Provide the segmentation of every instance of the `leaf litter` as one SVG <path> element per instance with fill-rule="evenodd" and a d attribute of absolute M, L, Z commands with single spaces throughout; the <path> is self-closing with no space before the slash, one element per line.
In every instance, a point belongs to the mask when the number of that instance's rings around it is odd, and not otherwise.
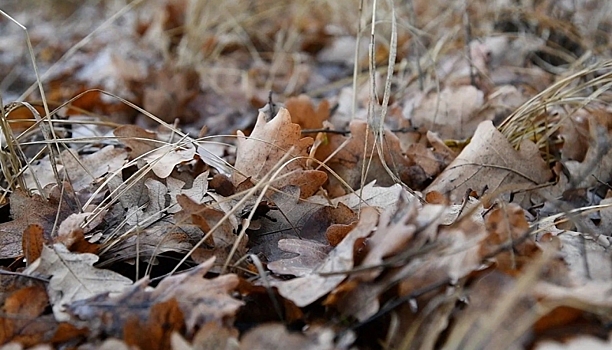
<path fill-rule="evenodd" d="M 516 348 L 559 349 L 586 346 L 606 348 L 610 341 L 610 236 L 611 44 L 606 35 L 611 9 L 604 1 L 591 4 L 542 1 L 527 7 L 502 3 L 460 3 L 450 11 L 447 2 L 414 0 L 409 4 L 365 2 L 360 10 L 339 2 L 295 3 L 265 0 L 228 2 L 222 9 L 209 1 L 163 0 L 147 3 L 90 2 L 27 6 L 11 2 L 1 9 L 4 50 L 0 54 L 2 103 L 29 101 L 5 106 L 2 111 L 0 259 L 1 344 L 20 349 L 33 346 L 125 349 L 266 348 L 342 349 L 355 348 Z M 364 24 L 373 33 L 366 39 Z"/>

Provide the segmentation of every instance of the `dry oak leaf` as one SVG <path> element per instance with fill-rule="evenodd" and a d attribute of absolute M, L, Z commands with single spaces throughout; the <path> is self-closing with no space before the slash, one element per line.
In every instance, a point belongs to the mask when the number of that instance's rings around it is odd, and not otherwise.
<path fill-rule="evenodd" d="M 201 263 L 208 260 L 215 255 L 217 263 L 212 267 L 210 271 L 216 273 L 221 272 L 223 265 L 227 259 L 237 237 L 235 230 L 230 220 L 225 220 L 213 233 L 209 240 L 203 245 L 196 249 L 192 255 L 193 260 L 198 263 Z M 218 224 L 225 214 L 224 212 L 205 205 L 194 202 L 191 197 L 181 194 L 176 197 L 178 203 L 183 210 L 174 216 L 174 220 L 183 226 L 183 223 L 192 223 L 201 229 L 203 234 L 207 234 L 214 226 Z M 239 243 L 233 258 L 235 260 L 246 254 L 247 250 L 246 246 L 248 242 L 243 238 Z"/>
<path fill-rule="evenodd" d="M 197 176 L 194 180 L 191 187 L 187 189 L 183 188 L 186 184 L 182 181 L 169 176 L 166 180 L 166 182 L 170 199 L 170 207 L 166 210 L 170 213 L 178 213 L 181 209 L 176 200 L 177 195 L 185 195 L 197 204 L 201 204 L 212 198 L 207 196 L 208 186 L 208 178 L 209 172 L 207 171 Z"/>
<path fill-rule="evenodd" d="M 44 246 L 40 259 L 36 261 L 23 272 L 29 275 L 39 274 L 51 277 L 47 290 L 55 317 L 59 321 L 66 321 L 71 318 L 65 311 L 66 305 L 78 300 L 86 299 L 101 293 L 121 292 L 132 284 L 131 280 L 113 271 L 94 268 L 93 264 L 98 261 L 99 257 L 90 253 L 78 254 L 69 252 L 67 248 L 61 244 L 56 244 L 52 247 Z"/>
<path fill-rule="evenodd" d="M 487 186 L 487 193 L 494 193 L 499 190 L 503 193 L 535 186 L 546 182 L 552 175 L 546 163 L 541 157 L 537 146 L 528 140 L 522 141 L 519 151 L 515 150 L 503 135 L 493 125 L 490 121 L 480 123 L 470 143 L 455 159 L 434 181 L 424 192 L 436 191 L 444 195 L 449 195 L 452 203 L 458 204 L 462 201 L 468 188 L 480 191 Z M 519 195 L 514 198 L 519 201 L 525 196 Z"/>
<path fill-rule="evenodd" d="M 80 319 L 86 322 L 91 327 L 103 331 L 112 336 L 121 337 L 126 322 L 132 316 L 137 316 L 141 322 L 146 322 L 149 316 L 151 308 L 155 305 L 172 299 L 176 299 L 184 316 L 188 335 L 192 333 L 195 329 L 209 322 L 214 321 L 222 324 L 231 323 L 231 319 L 244 303 L 233 298 L 229 295 L 238 285 L 239 281 L 237 276 L 233 274 L 227 274 L 211 279 L 204 278 L 204 276 L 214 264 L 214 257 L 188 271 L 174 276 L 164 278 L 154 290 L 148 289 L 149 279 L 144 278 L 118 295 L 100 294 L 89 299 L 76 302 L 69 306 L 69 311 Z"/>
<path fill-rule="evenodd" d="M 296 332 L 290 332 L 285 325 L 278 323 L 271 323 L 260 325 L 252 329 L 243 336 L 240 347 L 241 350 L 281 350 L 290 349 L 317 350 L 346 349 L 349 347 L 337 346 L 333 343 L 336 335 L 332 329 L 320 327 L 314 327 L 310 329 L 304 334 Z"/>
<path fill-rule="evenodd" d="M 144 320 L 140 320 L 137 315 L 132 315 L 127 321 L 124 327 L 123 333 L 124 339 L 126 344 L 137 347 L 140 349 L 163 350 L 171 348 L 170 343 L 171 335 L 175 332 L 183 333 L 185 327 L 184 316 L 175 297 L 174 298 L 152 305 L 148 319 Z"/>
<path fill-rule="evenodd" d="M 311 273 L 305 276 L 296 278 L 288 281 L 276 282 L 274 284 L 282 296 L 290 300 L 299 307 L 307 306 L 331 291 L 346 278 L 345 272 L 353 268 L 354 264 L 353 257 L 354 245 L 357 240 L 367 237 L 375 229 L 378 222 L 378 213 L 373 207 L 366 207 L 362 209 L 360 220 L 357 225 L 329 254 L 322 264 Z M 320 273 L 336 273 L 329 276 L 324 276 Z"/>
<path fill-rule="evenodd" d="M 106 174 L 113 173 L 121 169 L 127 157 L 127 153 L 125 150 L 109 145 L 89 155 L 79 155 L 73 150 L 66 150 L 61 153 L 57 168 L 60 173 L 66 171 L 70 176 L 70 182 L 75 191 L 80 191 L 85 189 L 97 180 Z M 37 163 L 30 165 L 30 171 L 24 172 L 24 177 L 28 188 L 36 188 L 36 180 L 43 188 L 49 184 L 56 184 L 57 182 L 48 155 Z"/>
<path fill-rule="evenodd" d="M 279 248 L 285 251 L 300 254 L 294 258 L 283 259 L 268 263 L 267 267 L 273 272 L 278 274 L 285 275 L 304 276 L 310 273 L 323 262 L 332 248 L 330 245 L 304 239 L 283 239 L 278 242 Z"/>
<path fill-rule="evenodd" d="M 301 129 L 319 129 L 323 127 L 323 122 L 328 119 L 330 112 L 329 102 L 326 99 L 321 102 L 316 110 L 314 109 L 312 100 L 308 95 L 302 94 L 296 97 L 290 97 L 285 101 L 285 105 L 291 116 L 293 122 L 300 125 Z"/>
<path fill-rule="evenodd" d="M 53 198 L 46 200 L 39 195 L 35 194 L 31 196 L 19 189 L 11 194 L 10 200 L 12 221 L 5 222 L 0 224 L 0 259 L 15 258 L 22 255 L 23 232 L 32 224 L 37 224 L 41 226 L 44 234 L 43 237 L 46 242 L 51 241 L 49 235 L 53 231 L 56 221 L 60 223 L 72 214 L 70 210 L 71 206 L 71 199 L 64 195 L 61 205 Z"/>
<path fill-rule="evenodd" d="M 336 308 L 345 315 L 352 315 L 362 322 L 378 312 L 380 306 L 378 297 L 392 286 L 398 286 L 399 297 L 407 295 L 416 290 L 448 280 L 457 280 L 478 268 L 481 264 L 482 255 L 478 252 L 486 234 L 484 223 L 475 223 L 468 218 L 460 221 L 452 226 L 444 226 L 445 214 L 450 208 L 438 205 L 425 205 L 415 213 L 413 208 L 398 204 L 397 211 L 390 210 L 380 217 L 384 227 L 379 227 L 374 235 L 381 236 L 373 241 L 370 250 L 360 266 L 372 267 L 368 264 L 381 261 L 381 257 L 390 258 L 401 257 L 402 252 L 384 240 L 385 228 L 392 231 L 390 238 L 397 241 L 400 246 L 407 247 L 413 258 L 405 257 L 400 268 L 389 268 L 387 273 L 380 274 L 380 269 L 357 275 L 344 284 L 350 284 L 356 277 L 364 281 L 344 291 L 342 285 L 337 288 L 344 295 L 340 298 L 334 298 Z M 376 276 L 380 277 L 372 281 Z"/>
<path fill-rule="evenodd" d="M 0 344 L 4 344 L 10 341 L 15 341 L 27 344 L 31 346 L 41 341 L 44 335 L 40 333 L 32 333 L 33 328 L 35 328 L 34 324 L 39 316 L 43 313 L 49 302 L 45 288 L 40 285 L 34 285 L 29 287 L 25 287 L 10 294 L 6 299 L 2 308 L 2 317 L 0 317 Z M 55 328 L 55 324 L 51 323 L 51 327 Z"/>
<path fill-rule="evenodd" d="M 471 136 L 478 125 L 482 120 L 476 119 L 478 111 L 484 103 L 484 93 L 471 85 L 464 85 L 456 87 L 445 87 L 440 93 L 432 92 L 423 98 L 417 106 L 404 117 L 410 119 L 415 127 L 425 127 L 430 130 L 434 130 L 440 134 L 442 138 L 459 139 L 464 139 Z"/>
<path fill-rule="evenodd" d="M 349 137 L 337 134 L 327 134 L 328 142 L 319 146 L 316 152 L 316 159 L 323 161 L 334 154 L 327 162 L 328 166 L 353 189 L 359 188 L 362 183 L 362 167 L 365 162 L 368 166 L 367 176 L 364 183 L 368 183 L 374 180 L 381 186 L 391 186 L 395 183 L 383 166 L 374 145 L 375 137 L 365 121 L 359 120 L 354 120 L 349 125 L 351 133 Z M 403 155 L 399 140 L 394 134 L 387 130 L 384 134 L 382 141 L 384 160 L 389 168 L 406 184 L 411 185 L 422 171 L 415 166 L 414 162 Z M 329 181 L 326 187 L 331 197 L 337 197 L 345 194 L 346 190 L 335 177 L 330 176 Z M 349 142 L 337 151 L 346 141 Z M 372 155 L 372 161 L 368 160 Z M 367 149 L 364 147 L 367 142 Z"/>
<path fill-rule="evenodd" d="M 605 110 L 596 109 L 589 111 L 591 115 L 587 116 L 588 120 L 588 140 L 589 146 L 583 160 L 569 160 L 564 163 L 572 177 L 570 180 L 571 188 L 577 188 L 592 187 L 610 181 L 612 177 L 610 170 L 612 166 L 612 112 Z M 569 148 L 575 145 L 568 144 Z M 568 147 L 564 147 L 564 150 Z"/>
<path fill-rule="evenodd" d="M 249 236 L 249 240 L 251 248 L 250 253 L 259 254 L 265 257 L 267 261 L 273 261 L 285 258 L 291 257 L 292 255 L 278 248 L 278 242 L 283 239 L 296 239 L 300 237 L 307 222 L 313 217 L 323 208 L 329 204 L 325 199 L 317 195 L 304 200 L 300 199 L 300 189 L 291 185 L 273 194 L 270 198 L 279 210 L 270 211 L 267 215 L 275 220 L 274 221 L 263 218 L 259 220 L 260 228 L 253 234 Z M 322 231 L 315 235 L 311 232 L 307 238 L 317 241 L 321 243 L 325 243 L 323 232 Z"/>
<path fill-rule="evenodd" d="M 158 140 L 158 135 L 134 125 L 124 125 L 114 130 L 114 134 L 129 148 L 130 159 L 142 157 L 150 165 L 153 172 L 160 178 L 165 178 L 169 176 L 176 165 L 193 160 L 196 153 L 196 147 L 190 142 L 185 141 L 180 144 L 174 144 Z"/>
<path fill-rule="evenodd" d="M 307 198 L 316 192 L 320 186 L 328 179 L 324 172 L 313 170 L 308 170 L 306 162 L 309 155 L 309 147 L 313 145 L 314 140 L 310 137 L 302 137 L 299 125 L 292 123 L 290 113 L 284 108 L 280 108 L 277 114 L 268 122 L 265 112 L 260 112 L 254 129 L 250 136 L 246 137 L 242 132 L 238 130 L 235 170 L 232 175 L 232 181 L 236 186 L 244 181 L 249 177 L 257 181 L 266 176 L 288 152 L 292 152 L 289 159 L 296 157 L 302 157 L 289 161 L 279 173 L 279 177 L 284 175 L 288 177 L 273 181 L 274 187 L 281 188 L 288 185 L 298 185 L 301 190 L 300 194 L 302 198 Z"/>

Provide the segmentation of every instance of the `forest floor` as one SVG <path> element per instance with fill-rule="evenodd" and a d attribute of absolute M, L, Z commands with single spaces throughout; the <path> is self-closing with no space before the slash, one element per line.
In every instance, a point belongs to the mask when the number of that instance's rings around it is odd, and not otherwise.
<path fill-rule="evenodd" d="M 46 1 L 4 0 L 0 6 L 0 144 L 0 343 L 4 348 L 125 349 L 608 349 L 612 347 L 612 98 L 612 2 L 583 0 L 497 1 L 423 1 L 133 0 Z"/>

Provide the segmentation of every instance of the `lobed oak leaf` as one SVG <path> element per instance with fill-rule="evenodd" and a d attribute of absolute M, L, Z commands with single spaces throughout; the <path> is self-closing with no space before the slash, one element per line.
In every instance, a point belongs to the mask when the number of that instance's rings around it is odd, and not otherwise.
<path fill-rule="evenodd" d="M 69 149 L 61 152 L 58 163 L 57 168 L 60 173 L 65 172 L 69 174 L 71 185 L 75 191 L 80 191 L 88 187 L 107 174 L 116 172 L 120 170 L 124 164 L 128 154 L 125 150 L 109 145 L 91 154 L 85 155 L 79 155 L 73 150 Z M 43 187 L 57 182 L 48 157 L 47 156 L 35 164 L 30 165 L 30 170 L 24 173 L 24 177 L 28 188 L 37 188 L 36 181 Z"/>
<path fill-rule="evenodd" d="M 254 129 L 250 136 L 246 137 L 242 132 L 238 130 L 235 170 L 232 175 L 232 182 L 237 186 L 249 177 L 256 181 L 261 179 L 272 170 L 287 152 L 291 152 L 291 161 L 285 165 L 279 176 L 287 175 L 286 179 L 280 179 L 272 184 L 279 188 L 289 185 L 298 185 L 302 190 L 301 194 L 304 199 L 315 192 L 327 179 L 325 173 L 313 170 L 307 172 L 307 159 L 309 155 L 308 149 L 315 141 L 310 137 L 302 138 L 299 125 L 292 123 L 290 113 L 284 108 L 280 108 L 277 114 L 271 120 L 267 121 L 266 112 L 260 112 Z"/>
<path fill-rule="evenodd" d="M 322 264 L 315 269 L 310 274 L 287 281 L 279 282 L 274 283 L 281 295 L 290 300 L 298 306 L 303 307 L 309 305 L 332 290 L 346 278 L 346 272 L 353 268 L 354 264 L 353 257 L 353 253 L 355 242 L 360 238 L 368 237 L 375 228 L 378 221 L 378 214 L 376 210 L 370 207 L 366 207 L 362 209 L 360 220 L 357 225 L 329 254 Z M 333 275 L 327 276 L 320 275 L 323 273 L 333 273 Z"/>
<path fill-rule="evenodd" d="M 416 212 L 405 205 L 398 205 L 397 209 L 390 209 L 380 217 L 384 225 L 375 232 L 377 238 L 371 237 L 369 251 L 358 268 L 362 267 L 367 269 L 355 275 L 337 288 L 344 295 L 334 299 L 336 307 L 345 315 L 351 315 L 362 321 L 367 319 L 379 311 L 379 296 L 393 286 L 398 286 L 397 293 L 401 296 L 408 295 L 414 291 L 443 281 L 460 279 L 476 269 L 481 265 L 482 255 L 479 250 L 486 235 L 484 225 L 466 218 L 450 226 L 443 226 L 446 217 L 445 212 L 451 209 L 437 205 L 426 205 Z M 380 263 L 391 260 L 395 262 L 383 273 L 385 266 Z M 392 239 L 390 243 L 385 240 L 385 234 L 391 234 Z M 362 280 L 355 286 L 354 279 Z M 351 288 L 342 287 L 352 283 Z M 395 240 L 399 246 L 391 244 Z M 394 268 L 401 262 L 400 267 Z"/>
<path fill-rule="evenodd" d="M 259 221 L 260 227 L 249 235 L 249 240 L 251 248 L 250 252 L 256 254 L 260 254 L 268 261 L 277 260 L 291 256 L 277 247 L 280 239 L 294 239 L 302 237 L 303 230 L 308 230 L 306 225 L 310 218 L 315 216 L 318 211 L 327 206 L 323 198 L 317 196 L 304 200 L 300 199 L 300 190 L 296 187 L 290 186 L 282 189 L 282 191 L 273 194 L 270 198 L 279 210 L 270 211 L 267 215 L 274 220 L 263 218 Z M 324 232 L 323 230 L 311 230 L 306 238 L 317 241 L 321 243 L 325 243 Z"/>
<path fill-rule="evenodd" d="M 170 207 L 166 210 L 170 213 L 175 213 L 180 211 L 181 209 L 176 200 L 177 195 L 185 195 L 198 204 L 204 203 L 207 199 L 210 200 L 210 197 L 207 198 L 208 184 L 209 186 L 208 179 L 209 172 L 207 171 L 195 177 L 190 188 L 186 189 L 182 187 L 186 184 L 182 181 L 169 176 L 166 180 L 166 182 L 168 189 L 168 193 L 170 197 Z"/>
<path fill-rule="evenodd" d="M 612 112 L 602 109 L 594 109 L 586 116 L 588 127 L 588 134 L 587 141 L 589 145 L 582 158 L 582 152 L 574 155 L 578 159 L 564 162 L 565 166 L 571 175 L 570 184 L 570 188 L 563 188 L 563 190 L 596 186 L 602 183 L 612 180 L 612 176 L 610 172 L 612 165 L 612 120 L 611 122 Z M 568 143 L 567 147 L 564 145 L 562 152 L 569 155 L 574 152 L 567 149 L 576 147 L 577 152 L 582 144 L 572 145 Z"/>
<path fill-rule="evenodd" d="M 12 193 L 10 198 L 12 221 L 0 223 L 0 258 L 14 258 L 23 254 L 23 234 L 29 226 L 34 224 L 39 225 L 42 229 L 44 242 L 52 242 L 51 232 L 53 232 L 56 222 L 62 222 L 72 214 L 71 208 L 77 207 L 69 195 L 61 196 L 62 200 L 61 205 L 53 195 L 49 200 L 45 200 L 42 196 L 35 194 L 31 196 L 19 189 Z M 70 192 L 71 188 L 66 188 L 66 193 Z M 29 244 L 35 242 L 26 242 L 29 248 Z"/>
<path fill-rule="evenodd" d="M 267 267 L 275 273 L 283 275 L 305 276 L 309 274 L 323 262 L 332 248 L 328 245 L 317 242 L 304 239 L 283 239 L 278 242 L 278 247 L 283 250 L 289 252 L 298 254 L 300 255 L 292 258 L 278 260 L 268 263 Z"/>
<path fill-rule="evenodd" d="M 118 337 L 122 336 L 125 324 L 131 318 L 136 317 L 141 323 L 145 323 L 149 316 L 154 305 L 173 299 L 177 300 L 184 317 L 188 334 L 193 334 L 194 330 L 207 323 L 213 321 L 222 323 L 229 322 L 243 302 L 234 299 L 228 294 L 238 286 L 239 281 L 237 276 L 233 274 L 228 274 L 212 279 L 207 279 L 203 277 L 215 263 L 213 257 L 189 271 L 173 276 L 164 278 L 155 289 L 147 288 L 149 280 L 145 278 L 117 295 L 99 294 L 89 299 L 74 302 L 67 309 L 92 329 Z"/>
<path fill-rule="evenodd" d="M 302 130 L 307 129 L 319 129 L 323 127 L 323 122 L 328 119 L 330 112 L 330 106 L 328 100 L 323 100 L 316 109 L 313 107 L 313 103 L 311 99 L 308 95 L 302 94 L 296 97 L 290 97 L 285 101 L 285 105 L 292 119 L 292 121 L 300 126 Z"/>
<path fill-rule="evenodd" d="M 528 140 L 523 141 L 520 146 L 520 150 L 516 151 L 507 140 L 493 125 L 490 121 L 480 123 L 470 143 L 444 171 L 424 190 L 427 192 L 436 191 L 444 195 L 449 195 L 452 203 L 460 203 L 468 188 L 479 190 L 488 187 L 488 193 L 507 192 L 513 190 L 522 189 L 544 183 L 552 176 L 546 162 L 540 156 L 537 146 Z M 525 196 L 517 195 L 516 199 L 520 201 Z"/>
<path fill-rule="evenodd" d="M 318 147 L 316 153 L 316 158 L 322 162 L 331 156 L 326 164 L 353 189 L 359 188 L 363 180 L 365 184 L 375 180 L 382 186 L 391 186 L 395 183 L 382 164 L 374 145 L 375 137 L 365 121 L 359 120 L 353 120 L 349 126 L 351 133 L 349 137 L 337 134 L 331 134 L 327 136 L 328 142 Z M 377 140 L 382 143 L 385 164 L 406 184 L 411 185 L 416 175 L 413 161 L 404 156 L 400 146 L 399 139 L 392 133 L 386 130 L 382 140 Z M 329 183 L 326 188 L 332 197 L 337 197 L 345 194 L 346 190 L 336 178 L 330 176 Z M 364 162 L 369 166 L 366 178 L 362 179 L 362 169 Z"/>
<path fill-rule="evenodd" d="M 224 221 L 213 233 L 209 241 L 194 251 L 192 258 L 198 263 L 203 263 L 215 255 L 217 263 L 211 269 L 212 272 L 220 272 L 238 236 L 234 233 L 236 228 L 229 219 Z M 224 217 L 225 213 L 205 205 L 196 203 L 188 195 L 181 194 L 176 197 L 178 204 L 184 209 L 175 215 L 175 221 L 181 223 L 192 223 L 201 229 L 203 234 L 207 234 Z M 235 260 L 247 253 L 246 250 L 247 240 L 243 239 L 238 245 L 234 257 Z"/>
<path fill-rule="evenodd" d="M 230 173 L 231 170 L 225 161 L 216 155 L 212 153 L 192 139 L 186 136 L 174 143 L 164 140 L 160 140 L 162 137 L 156 133 L 151 132 L 134 125 L 124 125 L 114 130 L 114 134 L 128 147 L 128 152 L 131 159 L 142 157 L 151 167 L 152 171 L 160 178 L 167 178 L 178 165 L 193 161 L 197 156 L 208 164 L 218 169 L 224 173 Z M 174 139 L 174 135 L 170 135 L 170 140 Z"/>
<path fill-rule="evenodd" d="M 66 321 L 71 318 L 66 312 L 66 305 L 78 300 L 82 300 L 101 293 L 120 292 L 132 284 L 131 280 L 113 271 L 94 268 L 93 264 L 98 261 L 99 257 L 90 253 L 78 254 L 69 252 L 67 248 L 60 244 L 56 244 L 52 247 L 44 246 L 40 258 L 26 269 L 24 273 L 30 275 L 40 274 L 51 277 L 47 290 L 55 317 L 59 321 Z"/>
<path fill-rule="evenodd" d="M 38 328 L 36 324 L 37 319 L 43 312 L 49 303 L 46 291 L 41 285 L 33 285 L 35 286 L 25 287 L 10 294 L 5 300 L 2 309 L 3 317 L 0 318 L 0 344 L 4 344 L 10 341 L 18 341 L 23 344 L 31 346 L 41 341 L 44 336 L 44 332 L 37 332 L 43 329 L 37 329 L 33 332 L 34 328 Z M 56 325 L 51 322 L 49 325 L 53 329 Z"/>

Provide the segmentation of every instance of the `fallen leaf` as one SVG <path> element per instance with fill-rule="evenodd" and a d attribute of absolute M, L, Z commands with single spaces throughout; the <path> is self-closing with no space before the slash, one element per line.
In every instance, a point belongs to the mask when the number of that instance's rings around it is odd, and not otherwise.
<path fill-rule="evenodd" d="M 151 306 L 150 313 L 148 319 L 141 321 L 136 314 L 129 317 L 124 327 L 123 333 L 125 344 L 143 349 L 157 349 L 161 350 L 170 348 L 170 338 L 173 332 L 182 332 L 185 328 L 183 314 L 175 298 L 157 303 Z"/>
<path fill-rule="evenodd" d="M 338 134 L 327 134 L 328 142 L 317 148 L 316 157 L 319 161 L 324 161 L 331 156 L 326 164 L 353 189 L 358 189 L 362 183 L 362 172 L 365 162 L 368 170 L 364 179 L 364 185 L 376 179 L 379 186 L 391 186 L 395 183 L 383 165 L 379 157 L 374 144 L 375 139 L 372 131 L 365 121 L 353 120 L 349 126 L 351 132 L 349 137 Z M 384 161 L 394 174 L 407 184 L 412 185 L 416 175 L 413 161 L 403 155 L 398 137 L 386 129 L 383 139 L 378 141 L 383 149 Z M 345 194 L 347 189 L 334 177 L 330 175 L 329 182 L 326 187 L 331 197 L 337 197 Z"/>
<path fill-rule="evenodd" d="M 77 254 L 69 252 L 66 247 L 60 244 L 56 244 L 51 248 L 44 245 L 40 259 L 28 267 L 24 272 L 25 274 L 51 276 L 47 290 L 54 314 L 58 321 L 66 321 L 71 318 L 66 312 L 66 306 L 75 301 L 89 298 L 102 293 L 121 292 L 132 284 L 131 280 L 113 271 L 94 268 L 93 264 L 98 261 L 99 257 L 93 254 Z"/>
<path fill-rule="evenodd" d="M 69 312 L 84 322 L 92 329 L 117 337 L 122 337 L 125 324 L 131 318 L 136 318 L 142 323 L 146 323 L 152 309 L 155 305 L 172 299 L 176 299 L 184 316 L 187 334 L 193 334 L 194 330 L 209 322 L 231 323 L 231 319 L 243 303 L 233 298 L 228 294 L 238 286 L 238 277 L 233 274 L 228 274 L 212 279 L 202 278 L 213 265 L 216 259 L 212 258 L 187 272 L 164 278 L 155 289 L 151 290 L 147 287 L 150 281 L 146 278 L 126 289 L 122 293 L 112 296 L 106 293 L 96 295 L 89 299 L 77 301 L 68 306 Z"/>
<path fill-rule="evenodd" d="M 32 331 L 38 318 L 49 304 L 49 300 L 45 288 L 37 284 L 36 286 L 26 287 L 16 291 L 6 298 L 2 309 L 3 315 L 0 319 L 0 343 L 4 344 L 12 340 L 21 342 L 23 344 L 35 345 L 43 339 L 45 334 Z M 54 324 L 49 326 L 55 327 Z"/>
<path fill-rule="evenodd" d="M 60 223 L 72 214 L 71 208 L 75 206 L 68 194 L 63 196 L 61 206 L 55 198 L 52 198 L 48 201 L 39 195 L 35 194 L 30 196 L 23 191 L 19 189 L 12 193 L 10 198 L 12 221 L 5 222 L 0 224 L 0 257 L 5 259 L 19 257 L 22 253 L 23 233 L 30 225 L 35 224 L 39 225 L 44 233 L 43 237 L 45 242 L 50 242 L 51 238 L 50 236 L 54 229 L 56 222 Z M 66 188 L 67 194 L 71 188 Z"/>
<path fill-rule="evenodd" d="M 22 243 L 24 255 L 26 261 L 26 265 L 29 265 L 39 258 L 41 254 L 43 247 L 44 243 L 43 230 L 42 226 L 35 224 L 30 224 L 23 233 L 23 243 Z"/>
<path fill-rule="evenodd" d="M 323 262 L 332 248 L 330 245 L 304 239 L 281 239 L 278 243 L 279 248 L 285 251 L 298 254 L 298 256 L 291 258 L 279 260 L 268 263 L 267 267 L 273 272 L 278 274 L 285 275 L 304 276 L 309 274 Z"/>
<path fill-rule="evenodd" d="M 109 145 L 89 155 L 80 155 L 74 150 L 66 150 L 61 153 L 59 162 L 57 169 L 60 174 L 68 173 L 71 184 L 75 191 L 80 191 L 87 188 L 105 175 L 118 172 L 124 164 L 127 157 L 125 150 Z M 30 169 L 23 174 L 28 188 L 32 189 L 37 188 L 36 180 L 43 188 L 48 185 L 57 183 L 51 164 L 47 156 L 31 166 L 30 164 Z"/>
<path fill-rule="evenodd" d="M 272 323 L 258 326 L 248 332 L 242 337 L 240 349 L 262 349 L 271 350 L 294 349 L 314 350 L 323 349 L 340 349 L 334 346 L 334 339 L 335 335 L 333 331 L 327 328 L 311 329 L 305 334 L 294 332 L 289 332 L 283 324 Z"/>
<path fill-rule="evenodd" d="M 332 290 L 346 278 L 346 272 L 350 270 L 353 266 L 353 255 L 354 243 L 360 238 L 367 237 L 376 226 L 378 219 L 378 214 L 374 208 L 366 207 L 362 209 L 360 220 L 357 225 L 329 254 L 323 263 L 310 274 L 292 280 L 281 282 L 277 282 L 274 284 L 282 296 L 290 300 L 300 307 L 307 306 L 328 293 Z M 321 273 L 334 273 L 333 275 L 327 276 L 322 276 Z"/>
<path fill-rule="evenodd" d="M 234 349 L 238 347 L 238 338 L 239 334 L 236 329 L 225 327 L 215 321 L 211 321 L 202 326 L 193 337 L 193 344 L 194 348 L 199 350 Z"/>
<path fill-rule="evenodd" d="M 449 195 L 452 203 L 460 203 L 468 188 L 479 191 L 486 187 L 488 188 L 487 193 L 501 194 L 542 184 L 550 179 L 551 173 L 545 161 L 540 157 L 538 148 L 531 142 L 527 140 L 522 142 L 519 151 L 514 150 L 507 140 L 488 120 L 479 125 L 470 143 L 457 157 L 434 181 L 425 191 L 436 191 L 444 195 Z M 519 203 L 524 195 L 518 194 L 514 197 Z"/>
<path fill-rule="evenodd" d="M 319 129 L 323 127 L 323 121 L 328 119 L 330 112 L 330 108 L 328 100 L 323 100 L 319 105 L 316 110 L 313 106 L 313 102 L 309 96 L 302 94 L 296 97 L 291 97 L 286 100 L 285 105 L 292 119 L 292 122 L 300 125 L 301 129 Z"/>
<path fill-rule="evenodd" d="M 157 134 L 145 130 L 134 125 L 125 125 L 115 129 L 114 133 L 119 139 L 123 143 L 128 147 L 128 151 L 131 159 L 141 158 L 147 162 L 150 166 L 152 171 L 160 178 L 164 179 L 170 175 L 177 165 L 189 162 L 193 160 L 197 152 L 197 147 L 190 138 L 183 139 L 179 142 L 175 143 L 159 140 Z"/>
<path fill-rule="evenodd" d="M 410 115 L 404 116 L 412 121 L 412 125 L 416 127 L 425 127 L 430 130 L 433 130 L 440 134 L 442 138 L 451 139 L 464 139 L 472 136 L 477 127 L 483 120 L 475 119 L 476 113 L 484 103 L 484 93 L 471 85 L 463 85 L 456 87 L 449 86 L 442 89 L 438 95 L 435 91 L 425 96 L 422 100 Z"/>
<path fill-rule="evenodd" d="M 292 123 L 290 113 L 284 108 L 280 108 L 278 112 L 269 122 L 264 112 L 260 112 L 254 130 L 248 138 L 239 130 L 238 135 L 235 167 L 236 171 L 232 175 L 232 182 L 237 186 L 249 177 L 255 180 L 260 180 L 270 172 L 285 155 L 294 147 L 290 155 L 289 161 L 278 174 L 278 176 L 289 175 L 287 180 L 282 179 L 273 183 L 275 187 L 280 188 L 290 185 L 300 186 L 302 199 L 312 194 L 327 180 L 325 173 L 317 171 L 308 171 L 306 164 L 308 156 L 308 149 L 314 142 L 310 136 L 302 138 L 299 125 Z M 301 158 L 291 159 L 295 157 Z"/>

